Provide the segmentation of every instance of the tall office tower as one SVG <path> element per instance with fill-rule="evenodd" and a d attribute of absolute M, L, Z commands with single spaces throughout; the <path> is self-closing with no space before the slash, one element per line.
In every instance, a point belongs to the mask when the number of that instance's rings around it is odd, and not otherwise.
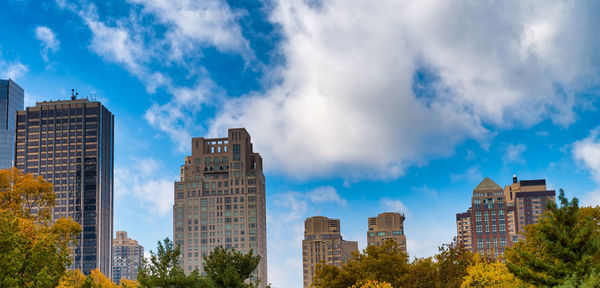
<path fill-rule="evenodd" d="M 228 137 L 211 139 L 199 138 L 192 138 L 192 155 L 185 157 L 185 161 L 180 170 L 180 180 L 174 183 L 174 196 L 173 231 L 175 244 L 181 247 L 180 264 L 188 274 L 197 268 L 203 274 L 203 261 L 217 245 L 245 252 L 252 250 L 262 258 L 253 277 L 259 277 L 263 288 L 267 283 L 266 214 L 265 195 L 265 181 L 261 156 L 253 151 L 250 135 L 244 128 L 238 129 L 228 129 Z"/>
<path fill-rule="evenodd" d="M 473 191 L 470 212 L 471 223 L 466 225 L 471 227 L 471 250 L 480 254 L 497 256 L 503 252 L 505 248 L 511 244 L 511 240 L 507 232 L 506 225 L 509 213 L 502 188 L 487 176 Z M 464 220 L 467 216 L 460 212 L 456 217 Z"/>
<path fill-rule="evenodd" d="M 330 265 L 340 266 L 350 259 L 352 252 L 358 251 L 358 243 L 355 241 L 349 241 L 343 240 L 340 229 L 340 220 L 319 216 L 314 216 L 305 220 L 304 240 L 302 242 L 303 250 L 303 283 L 304 287 L 310 287 L 314 274 L 314 270 L 317 264 L 322 263 Z"/>
<path fill-rule="evenodd" d="M 113 238 L 112 255 L 112 280 L 118 285 L 121 279 L 137 280 L 138 269 L 143 262 L 144 252 L 144 248 L 135 240 L 128 238 L 126 231 L 117 231 L 115 240 Z"/>
<path fill-rule="evenodd" d="M 368 217 L 368 224 L 367 239 L 368 245 L 382 245 L 387 239 L 391 239 L 395 241 L 405 253 L 407 252 L 406 243 L 406 237 L 404 233 L 403 223 L 405 219 L 404 214 L 391 212 L 387 212 L 378 215 L 377 217 Z"/>
<path fill-rule="evenodd" d="M 24 96 L 24 90 L 9 78 L 8 80 L 0 80 L 0 169 L 8 169 L 13 167 L 15 141 L 15 121 L 16 111 L 23 110 Z"/>
<path fill-rule="evenodd" d="M 471 240 L 472 242 L 471 219 L 471 209 L 464 213 L 456 213 L 457 231 L 457 242 L 463 245 L 467 250 L 472 250 L 472 245 Z"/>
<path fill-rule="evenodd" d="M 70 216 L 82 226 L 78 244 L 74 249 L 74 257 L 71 269 L 79 269 L 87 275 L 92 269 L 99 268 L 104 275 L 111 278 L 111 257 L 113 225 L 113 157 L 114 117 L 101 103 L 84 99 L 76 99 L 73 95 L 72 100 L 44 102 L 38 102 L 35 107 L 29 107 L 24 111 L 17 112 L 15 165 L 23 172 L 41 176 L 53 184 L 56 197 L 53 219 Z"/>
<path fill-rule="evenodd" d="M 513 175 L 513 184 L 504 186 L 504 194 L 509 206 L 512 206 L 514 211 L 511 223 L 511 236 L 514 243 L 522 236 L 521 233 L 526 225 L 537 223 L 538 218 L 546 209 L 547 202 L 551 201 L 555 202 L 555 190 L 547 190 L 545 179 L 531 180 L 524 180 L 518 181 L 517 176 Z"/>

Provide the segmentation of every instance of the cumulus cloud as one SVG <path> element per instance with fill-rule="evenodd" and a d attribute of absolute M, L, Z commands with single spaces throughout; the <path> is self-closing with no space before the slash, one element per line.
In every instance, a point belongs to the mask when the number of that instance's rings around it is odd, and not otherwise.
<path fill-rule="evenodd" d="M 271 14 L 271 21 L 280 26 L 285 39 L 281 48 L 286 58 L 286 65 L 276 72 L 282 81 L 264 93 L 248 95 L 229 102 L 211 125 L 211 135 L 222 135 L 227 127 L 246 126 L 252 134 L 257 148 L 263 155 L 268 169 L 299 177 L 307 177 L 335 175 L 347 178 L 394 178 L 402 175 L 408 166 L 424 164 L 430 158 L 451 156 L 455 147 L 467 139 L 482 140 L 491 135 L 489 130 L 532 125 L 549 118 L 559 125 L 568 125 L 574 121 L 578 102 L 574 95 L 589 83 L 597 83 L 600 41 L 595 32 L 600 23 L 593 11 L 594 2 L 545 1 L 533 3 L 520 1 L 484 2 L 462 1 L 378 1 L 377 5 L 365 0 L 337 0 L 323 1 L 316 7 L 302 0 L 278 1 Z"/>
<path fill-rule="evenodd" d="M 115 167 L 114 176 L 115 174 L 114 185 L 115 198 L 118 199 L 127 195 L 132 196 L 139 201 L 149 210 L 163 216 L 167 214 L 172 209 L 173 201 L 173 191 L 175 176 L 169 177 L 164 174 L 165 168 L 161 162 L 152 158 L 145 158 L 141 159 L 130 159 L 129 163 L 135 163 L 135 165 L 127 166 L 119 166 Z"/>
<path fill-rule="evenodd" d="M 198 51 L 197 45 L 213 46 L 224 52 L 233 52 L 251 59 L 253 54 L 248 42 L 242 35 L 241 29 L 236 20 L 236 16 L 229 6 L 225 1 L 211 0 L 198 1 L 190 0 L 129 0 L 129 2 L 142 5 L 144 13 L 155 16 L 160 22 L 168 27 L 164 40 L 168 43 L 170 57 L 174 59 L 181 59 L 188 53 Z"/>
<path fill-rule="evenodd" d="M 572 152 L 574 159 L 580 163 L 590 173 L 593 180 L 600 186 L 600 127 L 597 127 L 591 131 L 588 137 L 574 143 L 573 146 Z M 583 199 L 586 205 L 600 205 L 600 189 L 596 189 L 596 191 L 589 192 Z"/>
<path fill-rule="evenodd" d="M 574 143 L 573 148 L 573 155 L 576 160 L 583 164 L 583 165 L 590 173 L 594 181 L 600 184 L 600 126 L 590 132 L 589 136 L 581 140 Z"/>
<path fill-rule="evenodd" d="M 41 55 L 44 61 L 47 62 L 49 61 L 48 56 L 49 51 L 52 51 L 54 53 L 58 51 L 60 47 L 60 43 L 55 34 L 51 29 L 45 26 L 37 26 L 35 30 L 35 34 L 37 39 L 41 42 Z"/>
<path fill-rule="evenodd" d="M 593 1 L 567 2 L 557 0 L 540 2 L 505 1 L 492 3 L 460 0 L 446 1 L 378 1 L 377 5 L 365 0 L 325 0 L 316 5 L 303 0 L 278 1 L 269 7 L 270 19 L 284 38 L 277 50 L 286 60 L 266 73 L 272 84 L 259 91 L 225 100 L 204 69 L 186 61 L 200 56 L 205 47 L 242 56 L 248 65 L 254 55 L 237 22 L 240 11 L 234 11 L 223 1 L 159 0 L 129 0 L 133 8 L 130 17 L 108 22 L 101 21 L 92 5 L 79 14 L 93 33 L 91 50 L 109 60 L 120 64 L 143 81 L 150 92 L 161 86 L 173 97 L 166 103 L 155 103 L 147 110 L 146 119 L 154 128 L 167 134 L 181 148 L 188 144 L 191 131 L 208 131 L 210 136 L 223 135 L 227 128 L 244 126 L 251 132 L 257 149 L 265 159 L 266 169 L 301 178 L 337 176 L 346 179 L 392 179 L 403 175 L 408 167 L 426 164 L 429 159 L 452 156 L 455 148 L 467 139 L 475 139 L 485 146 L 496 130 L 520 126 L 528 127 L 547 119 L 565 127 L 574 122 L 582 101 L 580 92 L 598 83 L 597 68 L 600 64 L 600 39 L 596 33 L 600 20 L 595 13 L 598 4 Z M 167 71 L 171 64 L 186 69 L 195 81 L 191 88 L 179 87 Z M 206 106 L 217 107 L 215 119 L 201 123 L 196 118 Z M 161 29 L 153 29 L 137 24 L 140 17 Z M 182 89 L 190 89 L 189 97 L 181 98 L 176 95 Z M 60 7 L 72 7 L 65 1 L 59 1 Z"/>

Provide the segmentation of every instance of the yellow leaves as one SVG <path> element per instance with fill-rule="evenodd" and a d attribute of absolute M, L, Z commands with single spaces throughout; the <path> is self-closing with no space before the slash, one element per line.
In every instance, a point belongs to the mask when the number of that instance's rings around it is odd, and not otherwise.
<path fill-rule="evenodd" d="M 136 288 L 140 287 L 137 281 L 125 279 L 121 279 L 120 282 L 120 284 L 116 287 L 121 288 Z"/>
<path fill-rule="evenodd" d="M 113 288 L 117 287 L 115 283 L 114 283 L 109 279 L 101 273 L 99 269 L 93 269 L 88 277 L 88 278 L 94 288 Z"/>
<path fill-rule="evenodd" d="M 61 279 L 57 288 L 76 288 L 83 287 L 85 279 L 86 279 L 85 275 L 79 270 L 78 269 L 76 270 L 68 271 Z"/>
<path fill-rule="evenodd" d="M 514 276 L 502 262 L 490 262 L 483 259 L 478 255 L 477 255 L 474 262 L 467 269 L 467 274 L 462 283 L 461 288 L 482 287 L 502 288 L 523 287 L 523 283 Z"/>
<path fill-rule="evenodd" d="M 40 221 L 46 221 L 50 220 L 52 208 L 54 206 L 55 194 L 51 184 L 43 180 L 43 177 L 35 177 L 30 174 L 24 174 L 16 168 L 0 170 L 0 210 L 7 210 L 17 217 L 21 218 L 36 219 Z M 38 207 L 36 214 L 32 214 L 32 208 Z"/>
<path fill-rule="evenodd" d="M 358 285 L 354 285 L 350 288 L 393 288 L 392 285 L 386 282 L 381 282 L 369 280 L 368 280 Z"/>

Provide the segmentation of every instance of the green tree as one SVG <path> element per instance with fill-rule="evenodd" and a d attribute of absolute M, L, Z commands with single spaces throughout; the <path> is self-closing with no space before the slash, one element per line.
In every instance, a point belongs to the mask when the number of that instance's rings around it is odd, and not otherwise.
<path fill-rule="evenodd" d="M 408 259 L 408 255 L 401 250 L 399 244 L 392 240 L 387 240 L 383 245 L 379 246 L 374 245 L 368 246 L 362 253 L 354 252 L 351 259 L 341 267 L 330 265 L 317 265 L 313 282 L 313 287 L 322 288 L 346 288 L 355 285 L 359 285 L 364 282 L 370 280 L 389 283 L 394 287 L 401 287 L 405 281 L 405 276 L 409 270 Z"/>
<path fill-rule="evenodd" d="M 406 276 L 405 283 L 403 287 L 410 288 L 425 288 L 436 287 L 437 283 L 438 273 L 437 268 L 437 264 L 431 256 L 426 258 L 416 258 L 410 263 L 409 267 L 409 271 Z"/>
<path fill-rule="evenodd" d="M 206 279 L 200 276 L 197 270 L 193 271 L 190 275 L 186 275 L 178 262 L 181 253 L 179 247 L 175 247 L 172 241 L 167 238 L 162 242 L 158 242 L 157 252 L 150 251 L 151 256 L 149 261 L 145 260 L 138 273 L 137 280 L 140 287 L 149 287 L 153 288 L 158 287 L 162 288 L 205 287 L 211 287 Z"/>
<path fill-rule="evenodd" d="M 435 286 L 442 288 L 458 288 L 461 286 L 463 279 L 467 274 L 467 269 L 472 263 L 474 255 L 460 243 L 458 243 L 456 237 L 453 242 L 449 244 L 445 244 L 439 247 L 439 253 L 435 255 L 436 265 L 436 273 L 437 277 Z"/>
<path fill-rule="evenodd" d="M 66 268 L 71 262 L 69 245 L 74 245 L 81 230 L 80 225 L 71 219 L 61 218 L 51 224 L 50 215 L 54 202 L 54 193 L 51 185 L 39 177 L 35 178 L 29 174 L 25 175 L 16 169 L 10 170 L 0 170 L 0 287 L 56 287 L 62 277 L 66 272 Z M 38 211 L 36 215 L 32 214 L 33 207 L 37 207 Z"/>
<path fill-rule="evenodd" d="M 525 230 L 525 239 L 517 243 L 511 248 L 506 250 L 505 254 L 507 261 L 507 266 L 512 273 L 525 282 L 540 287 L 550 287 L 562 285 L 568 282 L 578 286 L 588 279 L 593 279 L 594 271 L 599 271 L 598 255 L 600 251 L 599 208 L 588 208 L 580 209 L 576 198 L 569 202 L 561 188 L 559 196 L 560 208 L 553 202 L 548 203 L 549 212 L 545 213 L 537 224 L 527 226 Z"/>
<path fill-rule="evenodd" d="M 218 288 L 235 288 L 258 287 L 260 280 L 250 281 L 249 279 L 253 271 L 255 271 L 260 261 L 260 255 L 254 255 L 252 250 L 246 254 L 231 249 L 227 249 L 220 246 L 217 246 L 209 256 L 205 260 L 204 269 L 211 283 Z"/>

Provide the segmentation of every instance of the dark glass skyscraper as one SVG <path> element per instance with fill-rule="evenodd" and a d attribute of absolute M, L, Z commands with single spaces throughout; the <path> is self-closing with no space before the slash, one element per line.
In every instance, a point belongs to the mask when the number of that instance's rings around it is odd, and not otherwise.
<path fill-rule="evenodd" d="M 101 103 L 84 99 L 63 101 L 38 102 L 35 107 L 29 107 L 24 111 L 17 112 L 15 165 L 24 172 L 42 176 L 48 181 L 53 183 L 56 197 L 53 219 L 70 216 L 83 227 L 78 246 L 74 248 L 74 260 L 71 269 L 79 269 L 87 275 L 93 269 L 97 268 L 110 279 L 112 271 L 111 266 L 112 235 L 113 229 L 113 166 L 114 116 Z"/>
<path fill-rule="evenodd" d="M 13 81 L 9 79 L 10 80 L 0 80 L 0 169 L 7 169 L 13 167 L 14 151 L 15 144 L 14 141 L 15 121 L 16 111 L 23 110 L 24 96 L 24 90 Z"/>

